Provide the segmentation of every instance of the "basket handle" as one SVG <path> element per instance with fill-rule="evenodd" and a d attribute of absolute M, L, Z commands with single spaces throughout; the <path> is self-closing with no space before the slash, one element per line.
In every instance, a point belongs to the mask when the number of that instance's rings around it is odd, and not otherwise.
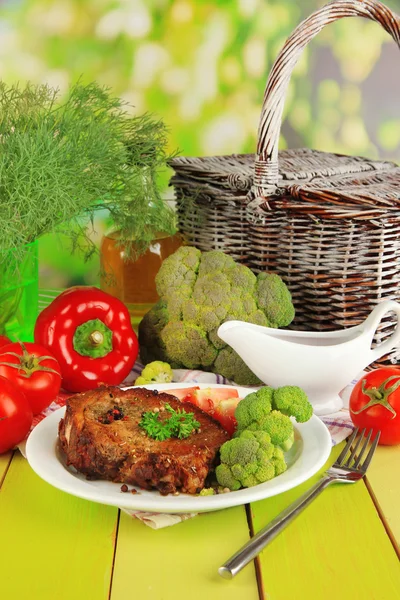
<path fill-rule="evenodd" d="M 400 18 L 378 0 L 335 0 L 315 12 L 298 26 L 287 40 L 272 67 L 266 86 L 258 132 L 257 156 L 256 157 L 253 190 L 256 198 L 271 194 L 275 189 L 279 180 L 278 161 L 278 146 L 282 117 L 283 108 L 287 89 L 292 72 L 306 46 L 325 26 L 342 18 L 360 16 L 378 22 L 393 38 L 400 48 Z"/>

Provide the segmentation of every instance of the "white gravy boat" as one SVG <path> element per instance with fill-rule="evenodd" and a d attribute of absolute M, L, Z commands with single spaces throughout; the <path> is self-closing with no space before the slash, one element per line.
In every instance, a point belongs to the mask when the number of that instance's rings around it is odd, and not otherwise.
<path fill-rule="evenodd" d="M 258 378 L 266 384 L 275 387 L 294 385 L 301 387 L 307 394 L 316 414 L 321 415 L 337 412 L 344 405 L 338 393 L 347 385 L 367 366 L 389 352 L 400 343 L 400 304 L 394 301 L 383 301 L 374 308 L 366 320 L 358 326 L 330 332 L 295 331 L 278 329 L 255 325 L 240 321 L 227 321 L 218 328 L 218 336 L 236 351 Z M 395 330 L 389 338 L 371 350 L 371 345 L 375 332 L 383 316 L 390 311 L 396 313 L 398 322 Z"/>

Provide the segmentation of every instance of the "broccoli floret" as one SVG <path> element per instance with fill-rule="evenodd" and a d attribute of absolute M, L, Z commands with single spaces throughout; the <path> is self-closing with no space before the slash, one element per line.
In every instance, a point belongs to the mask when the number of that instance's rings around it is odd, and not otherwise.
<path fill-rule="evenodd" d="M 234 350 L 229 347 L 223 347 L 217 354 L 215 361 L 212 367 L 213 371 L 222 375 L 228 379 L 234 381 L 239 385 L 260 385 L 260 381 L 258 378 L 249 368 Z"/>
<path fill-rule="evenodd" d="M 182 311 L 184 321 L 201 327 L 204 331 L 209 332 L 219 327 L 220 323 L 225 319 L 229 306 L 229 298 L 231 289 L 226 277 L 221 273 L 216 272 L 199 277 L 194 286 L 192 297 L 185 302 Z"/>
<path fill-rule="evenodd" d="M 207 367 L 212 365 L 218 353 L 217 349 L 212 345 L 203 329 L 197 326 L 185 323 L 181 321 L 169 322 L 163 329 L 161 333 L 162 340 L 165 345 L 166 353 L 172 360 L 182 364 L 186 367 L 192 369 L 200 368 L 202 366 Z"/>
<path fill-rule="evenodd" d="M 217 350 L 221 350 L 222 348 L 226 348 L 227 346 L 226 342 L 225 342 L 218 336 L 217 332 L 219 327 L 218 327 L 208 332 L 208 337 L 210 341 L 214 346 Z M 243 361 L 242 362 L 244 365 Z"/>
<path fill-rule="evenodd" d="M 282 456 L 276 453 L 276 449 L 271 442 L 270 436 L 266 432 L 260 431 L 253 431 L 244 430 L 241 435 L 226 442 L 222 445 L 220 450 L 221 464 L 217 466 L 216 471 L 217 480 L 220 485 L 234 491 L 244 487 L 251 487 L 269 480 L 282 472 Z"/>
<path fill-rule="evenodd" d="M 169 295 L 179 289 L 182 295 L 189 297 L 197 278 L 201 257 L 201 251 L 193 247 L 187 246 L 182 246 L 176 252 L 165 259 L 155 278 L 157 291 L 161 298 L 166 297 L 167 299 Z"/>
<path fill-rule="evenodd" d="M 251 427 L 252 430 L 262 430 L 263 428 L 262 424 L 265 419 L 270 413 L 272 409 L 272 402 L 273 388 L 266 386 L 254 392 L 249 394 L 239 402 L 235 411 L 235 416 L 237 423 L 237 429 L 238 435 L 245 429 Z"/>
<path fill-rule="evenodd" d="M 210 496 L 215 494 L 215 490 L 212 488 L 203 488 L 199 493 L 200 496 Z"/>
<path fill-rule="evenodd" d="M 273 396 L 273 407 L 286 415 L 294 417 L 298 423 L 302 423 L 308 421 L 311 417 L 313 413 L 313 408 L 305 392 L 300 388 L 296 386 L 284 386 L 275 390 Z"/>
<path fill-rule="evenodd" d="M 279 475 L 287 470 L 287 465 L 285 461 L 284 453 L 282 449 L 278 447 L 274 447 L 274 453 L 272 458 L 271 461 L 274 465 L 275 469 L 275 476 Z"/>
<path fill-rule="evenodd" d="M 272 410 L 262 421 L 258 426 L 260 428 L 265 431 L 270 435 L 272 443 L 276 446 L 280 447 L 285 453 L 290 449 L 294 442 L 294 427 L 289 417 L 282 413 L 276 410 Z"/>
<path fill-rule="evenodd" d="M 289 323 L 294 313 L 290 294 L 283 281 L 276 275 L 260 274 L 256 277 L 246 266 L 234 262 L 233 258 L 218 250 L 203 252 L 193 247 L 183 246 L 164 261 L 156 277 L 157 290 L 161 301 L 146 314 L 139 327 L 139 338 L 141 357 L 145 363 L 158 360 L 170 363 L 173 367 L 202 368 L 218 373 L 242 385 L 255 385 L 261 383 L 235 352 L 218 339 L 217 332 L 220 325 L 227 320 L 235 319 L 266 326 L 281 326 Z"/>
<path fill-rule="evenodd" d="M 264 311 L 270 323 L 270 327 L 281 327 L 289 325 L 293 319 L 295 314 L 294 308 L 292 304 L 291 295 L 283 280 L 276 274 L 270 273 L 260 273 L 257 277 L 257 299 L 258 307 Z"/>
<path fill-rule="evenodd" d="M 173 376 L 173 372 L 169 364 L 161 361 L 153 361 L 145 366 L 140 375 L 135 381 L 135 385 L 143 385 L 148 384 L 154 382 L 164 383 L 168 383 L 172 381 Z"/>
<path fill-rule="evenodd" d="M 141 360 L 146 364 L 155 360 L 159 360 L 170 363 L 173 368 L 178 368 L 184 366 L 181 364 L 173 364 L 166 352 L 165 345 L 162 340 L 161 335 L 162 330 L 169 323 L 169 315 L 165 302 L 160 300 L 150 311 L 146 313 L 139 325 L 140 353 Z"/>
<path fill-rule="evenodd" d="M 242 296 L 246 295 L 250 295 L 254 297 L 255 288 L 257 280 L 256 276 L 253 273 L 250 269 L 243 265 L 234 263 L 234 267 L 227 273 L 230 283 L 233 288 L 237 290 L 238 295 Z"/>
<path fill-rule="evenodd" d="M 201 263 L 199 269 L 199 277 L 210 273 L 228 271 L 236 266 L 236 264 L 232 257 L 220 251 L 216 250 L 212 250 L 202 254 L 201 259 Z"/>
<path fill-rule="evenodd" d="M 240 436 L 244 430 L 256 431 L 261 430 L 267 432 L 271 438 L 273 444 L 280 447 L 284 451 L 288 451 L 293 444 L 294 440 L 294 430 L 293 425 L 289 417 L 277 410 L 273 410 L 274 406 L 273 402 L 275 391 L 272 387 L 265 386 L 254 392 L 249 394 L 239 402 L 235 411 L 235 416 L 237 423 L 236 436 Z"/>

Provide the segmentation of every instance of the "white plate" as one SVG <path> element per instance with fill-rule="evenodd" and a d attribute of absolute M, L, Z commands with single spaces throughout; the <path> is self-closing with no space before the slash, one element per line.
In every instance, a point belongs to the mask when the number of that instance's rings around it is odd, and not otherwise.
<path fill-rule="evenodd" d="M 212 496 L 191 496 L 186 494 L 161 496 L 158 491 L 139 490 L 138 494 L 124 493 L 120 491 L 121 484 L 104 481 L 89 481 L 72 469 L 66 467 L 57 448 L 58 432 L 58 425 L 66 410 L 62 407 L 40 422 L 29 436 L 26 447 L 26 454 L 30 465 L 37 474 L 48 483 L 61 490 L 84 499 L 128 509 L 150 512 L 168 513 L 203 512 L 212 511 L 256 501 L 279 494 L 296 486 L 307 480 L 323 466 L 329 456 L 331 449 L 331 439 L 328 429 L 318 417 L 314 416 L 305 424 L 295 424 L 295 443 L 286 455 L 288 466 L 287 471 L 272 480 L 254 487 Z M 143 386 L 149 389 L 166 390 L 176 388 L 183 388 L 197 385 L 202 388 L 233 387 L 220 385 L 189 383 L 174 383 Z M 237 387 L 240 398 L 248 394 L 251 390 Z"/>

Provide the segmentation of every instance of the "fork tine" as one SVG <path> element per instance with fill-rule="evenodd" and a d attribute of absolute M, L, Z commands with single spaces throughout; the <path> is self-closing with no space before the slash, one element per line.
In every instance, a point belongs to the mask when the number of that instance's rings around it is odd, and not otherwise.
<path fill-rule="evenodd" d="M 349 449 L 355 438 L 358 433 L 359 429 L 357 427 L 353 432 L 349 438 L 347 443 L 345 447 L 340 454 L 335 463 L 335 465 L 340 466 L 342 465 Z"/>
<path fill-rule="evenodd" d="M 367 470 L 375 451 L 378 444 L 381 432 L 379 431 L 378 431 L 371 446 L 368 454 L 367 457 L 364 462 L 361 466 L 361 470 L 365 473 Z"/>
<path fill-rule="evenodd" d="M 364 427 L 360 433 L 360 436 L 355 444 L 349 457 L 346 461 L 344 465 L 346 467 L 351 467 L 352 460 L 353 460 L 364 436 L 366 429 Z"/>
<path fill-rule="evenodd" d="M 359 465 L 367 447 L 369 445 L 373 430 L 371 429 L 370 429 L 362 447 L 359 454 L 355 459 L 354 468 L 358 468 Z"/>

